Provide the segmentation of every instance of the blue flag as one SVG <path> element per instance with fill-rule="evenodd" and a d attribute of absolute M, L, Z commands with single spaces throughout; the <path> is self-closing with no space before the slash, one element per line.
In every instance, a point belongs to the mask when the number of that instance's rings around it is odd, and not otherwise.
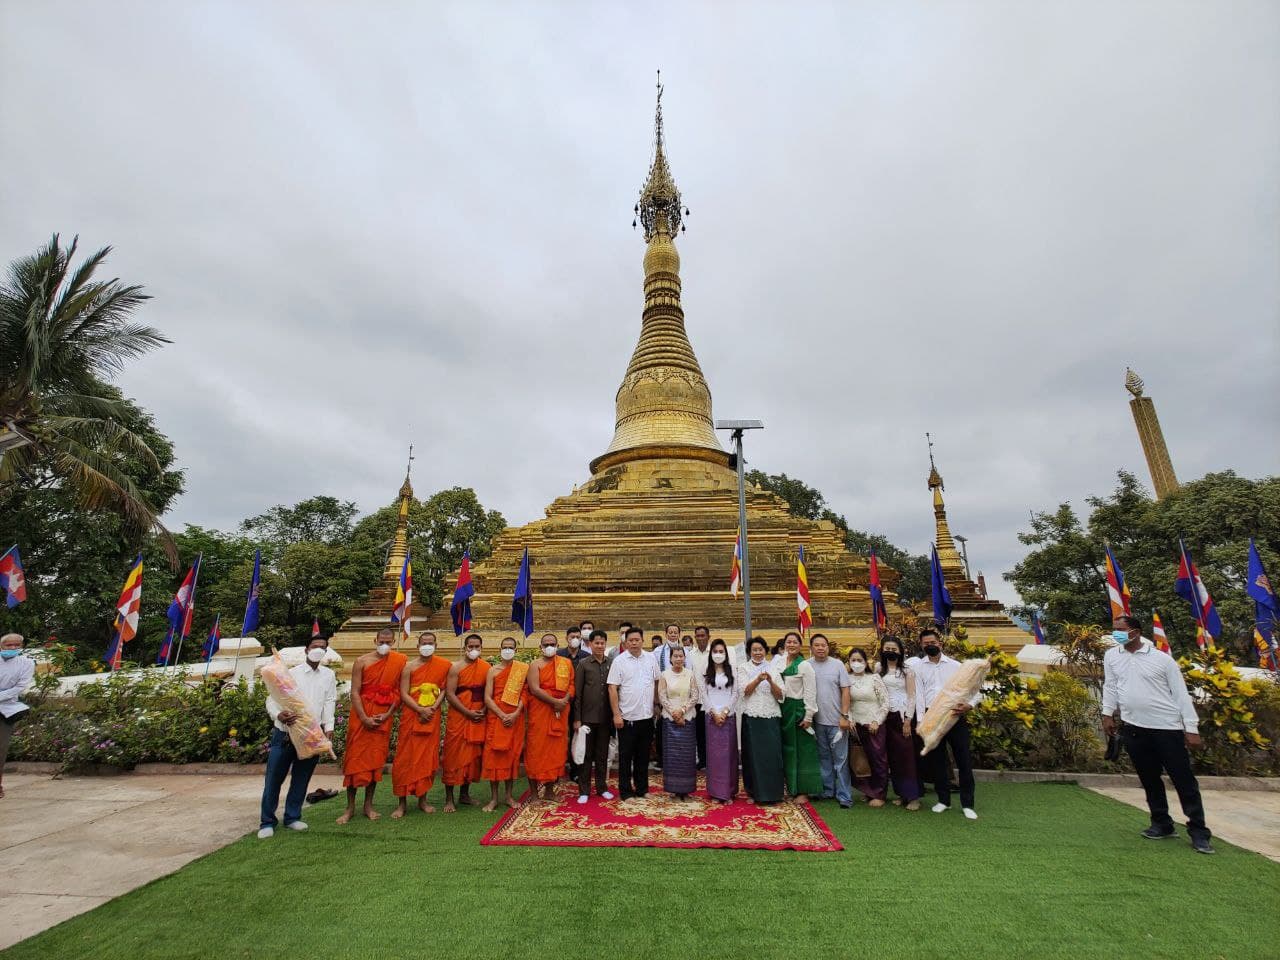
<path fill-rule="evenodd" d="M 1280 669 L 1280 646 L 1275 635 L 1280 627 L 1280 607 L 1262 563 L 1255 544 L 1251 537 L 1249 548 L 1246 591 L 1255 603 L 1255 642 L 1258 646 L 1259 664 L 1265 668 Z"/>
<path fill-rule="evenodd" d="M 255 550 L 254 569 L 248 594 L 242 628 L 241 636 L 249 636 L 258 627 L 259 621 L 260 560 L 260 550 Z"/>
<path fill-rule="evenodd" d="M 518 577 L 513 596 L 511 620 L 522 628 L 525 638 L 534 632 L 534 623 L 533 604 L 528 551 L 527 546 L 524 551 Z"/>
<path fill-rule="evenodd" d="M 933 617 L 934 621 L 939 627 L 943 627 L 949 621 L 952 610 L 952 600 L 946 585 L 935 545 L 931 549 L 931 572 Z"/>
<path fill-rule="evenodd" d="M 469 549 L 464 552 L 456 586 L 450 606 L 452 623 L 455 631 L 455 635 L 460 635 L 472 627 L 471 599 L 475 593 L 470 572 Z"/>

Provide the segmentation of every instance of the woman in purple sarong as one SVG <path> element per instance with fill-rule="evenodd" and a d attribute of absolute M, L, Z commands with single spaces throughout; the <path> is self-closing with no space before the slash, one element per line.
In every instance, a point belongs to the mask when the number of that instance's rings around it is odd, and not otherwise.
<path fill-rule="evenodd" d="M 710 644 L 707 671 L 699 680 L 705 727 L 707 792 L 709 796 L 723 803 L 729 803 L 735 798 L 738 788 L 739 755 L 736 716 L 739 689 L 734 685 L 734 674 L 725 641 L 717 639 Z"/>
<path fill-rule="evenodd" d="M 686 655 L 682 646 L 670 647 L 670 667 L 661 673 L 658 684 L 658 696 L 662 711 L 662 765 L 665 791 L 683 800 L 696 789 L 697 776 L 695 722 L 699 691 L 696 679 L 691 671 L 686 668 Z"/>

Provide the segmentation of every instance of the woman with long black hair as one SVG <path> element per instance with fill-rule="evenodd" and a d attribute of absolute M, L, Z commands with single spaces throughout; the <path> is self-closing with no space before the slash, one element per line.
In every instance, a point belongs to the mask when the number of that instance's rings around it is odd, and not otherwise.
<path fill-rule="evenodd" d="M 915 680 L 913 672 L 905 665 L 902 644 L 897 638 L 887 637 L 882 641 L 876 669 L 884 683 L 888 698 L 888 712 L 884 720 L 885 742 L 890 780 L 897 798 L 895 804 L 904 804 L 907 810 L 919 811 L 922 790 L 918 775 L 911 725 L 915 712 Z"/>
<path fill-rule="evenodd" d="M 707 667 L 704 675 L 699 678 L 701 702 L 705 727 L 706 761 L 706 781 L 708 795 L 721 802 L 727 803 L 733 800 L 738 790 L 739 755 L 736 718 L 739 699 L 739 689 L 734 682 L 734 672 L 729 657 L 727 645 L 723 639 L 715 639 L 710 643 Z"/>

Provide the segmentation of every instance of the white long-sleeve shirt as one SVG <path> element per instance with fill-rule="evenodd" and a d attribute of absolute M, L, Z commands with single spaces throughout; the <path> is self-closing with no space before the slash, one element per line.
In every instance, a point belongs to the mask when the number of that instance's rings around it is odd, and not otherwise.
<path fill-rule="evenodd" d="M 917 719 L 922 720 L 929 706 L 948 681 L 960 668 L 960 662 L 944 654 L 936 664 L 926 657 L 910 659 L 910 668 L 914 674 L 916 698 L 915 705 Z M 976 706 L 982 701 L 983 695 L 981 690 L 969 700 L 970 706 Z"/>
<path fill-rule="evenodd" d="M 699 677 L 699 698 L 705 712 L 732 714 L 736 711 L 740 692 L 737 682 L 729 683 L 730 678 L 717 670 L 714 682 L 708 685 L 704 675 Z"/>
<path fill-rule="evenodd" d="M 323 666 L 313 668 L 309 663 L 305 662 L 290 669 L 290 673 L 297 685 L 299 693 L 305 701 L 310 712 L 318 721 L 326 733 L 334 730 L 336 695 L 336 678 L 333 670 Z M 266 708 L 277 729 L 287 731 L 288 727 L 277 720 L 282 708 L 273 698 L 267 697 Z"/>
<path fill-rule="evenodd" d="M 1198 717 L 1180 669 L 1172 657 L 1157 648 L 1144 636 L 1137 650 L 1131 653 L 1122 645 L 1113 646 L 1103 657 L 1104 677 L 1102 716 L 1112 716 L 1118 707 L 1123 722 L 1139 727 L 1160 730 L 1182 730 L 1189 733 L 1198 733 Z"/>
<path fill-rule="evenodd" d="M 29 708 L 21 702 L 20 697 L 34 686 L 35 663 L 31 658 L 21 655 L 7 660 L 0 658 L 0 714 L 7 719 Z"/>

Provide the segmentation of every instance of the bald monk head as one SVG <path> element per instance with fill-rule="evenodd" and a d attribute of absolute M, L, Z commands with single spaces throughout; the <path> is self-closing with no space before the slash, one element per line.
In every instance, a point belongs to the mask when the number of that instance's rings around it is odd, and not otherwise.
<path fill-rule="evenodd" d="M 479 658 L 481 654 L 483 641 L 482 637 L 478 634 L 468 634 L 464 641 L 464 654 L 468 662 L 473 662 Z"/>
<path fill-rule="evenodd" d="M 540 643 L 540 648 L 544 657 L 549 660 L 556 656 L 557 644 L 557 637 L 553 634 L 547 633 L 542 636 Z"/>
<path fill-rule="evenodd" d="M 390 653 L 394 645 L 395 639 L 395 631 L 389 627 L 384 627 L 379 629 L 375 637 L 374 642 L 375 650 L 379 656 L 385 656 Z"/>

